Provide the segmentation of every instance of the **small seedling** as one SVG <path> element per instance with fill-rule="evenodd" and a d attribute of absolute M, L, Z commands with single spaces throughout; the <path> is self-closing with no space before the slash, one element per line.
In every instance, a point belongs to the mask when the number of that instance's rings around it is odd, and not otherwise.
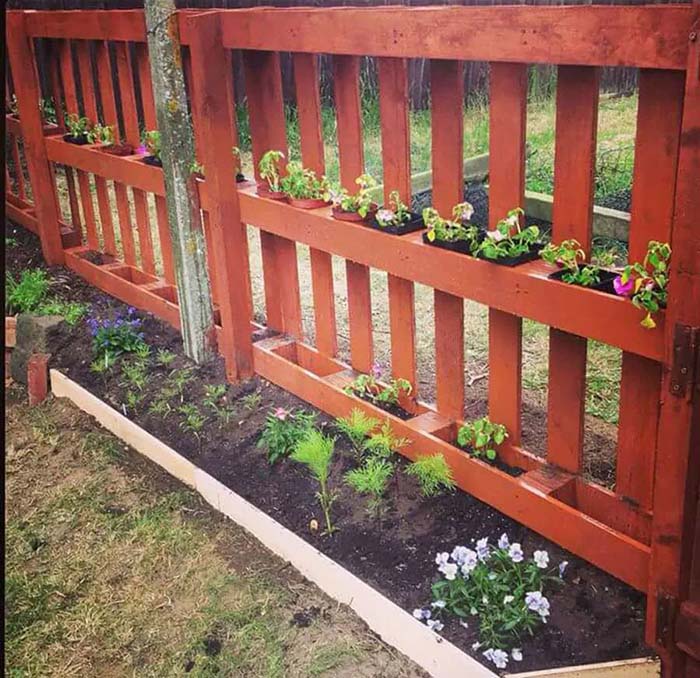
<path fill-rule="evenodd" d="M 361 494 L 365 494 L 370 496 L 368 503 L 368 511 L 372 514 L 379 516 L 382 512 L 384 495 L 389 481 L 394 471 L 393 465 L 385 459 L 371 456 L 362 467 L 351 470 L 345 474 L 345 480 L 354 490 Z"/>
<path fill-rule="evenodd" d="M 331 492 L 328 486 L 328 481 L 335 443 L 335 438 L 326 437 L 316 429 L 310 429 L 304 438 L 297 442 L 291 455 L 291 459 L 306 466 L 319 484 L 319 489 L 316 494 L 325 518 L 327 534 L 331 534 L 335 529 L 332 524 L 330 512 L 332 505 L 336 498 L 335 494 Z"/>
<path fill-rule="evenodd" d="M 584 265 L 586 255 L 579 242 L 574 239 L 568 239 L 557 245 L 550 243 L 541 251 L 540 256 L 546 262 L 557 265 L 564 269 L 561 280 L 566 283 L 588 287 L 600 283 L 600 275 L 599 270 L 596 266 Z"/>
<path fill-rule="evenodd" d="M 74 139 L 79 139 L 83 137 L 88 137 L 91 127 L 91 121 L 86 117 L 82 117 L 75 113 L 65 116 L 65 123 L 70 136 Z"/>
<path fill-rule="evenodd" d="M 245 396 L 240 400 L 244 408 L 249 411 L 254 411 L 258 409 L 262 401 L 262 397 L 259 392 L 256 391 Z"/>
<path fill-rule="evenodd" d="M 399 226 L 409 221 L 411 217 L 410 207 L 401 201 L 398 190 L 394 190 L 389 193 L 389 198 L 385 205 L 377 211 L 375 218 L 379 227 Z"/>
<path fill-rule="evenodd" d="M 51 315 L 62 316 L 66 323 L 72 326 L 76 325 L 78 321 L 84 317 L 88 311 L 88 305 L 76 302 L 65 302 L 54 300 L 41 303 L 35 312 L 40 315 Z"/>
<path fill-rule="evenodd" d="M 225 395 L 227 388 L 223 383 L 219 385 L 205 385 L 205 396 L 203 400 L 204 405 L 214 412 L 223 425 L 227 425 L 233 415 L 233 410 L 227 407 L 226 404 L 221 402 Z"/>
<path fill-rule="evenodd" d="M 430 242 L 464 242 L 468 244 L 469 252 L 473 253 L 478 247 L 480 240 L 478 227 L 469 223 L 473 210 L 472 206 L 467 202 L 456 205 L 453 209 L 453 220 L 443 219 L 435 208 L 428 207 L 423 210 L 422 215 L 424 223 L 428 230 L 426 236 Z"/>
<path fill-rule="evenodd" d="M 157 129 L 143 132 L 142 141 L 142 146 L 139 150 L 146 152 L 150 155 L 158 159 L 161 157 L 161 140 L 160 133 Z"/>
<path fill-rule="evenodd" d="M 451 468 L 447 463 L 442 453 L 431 455 L 419 456 L 415 461 L 408 465 L 405 472 L 409 475 L 414 477 L 418 480 L 423 496 L 430 497 L 441 494 L 445 491 L 452 490 L 455 486 Z"/>
<path fill-rule="evenodd" d="M 203 427 L 206 422 L 206 418 L 202 415 L 196 405 L 189 403 L 180 406 L 178 410 L 184 417 L 183 421 L 181 421 L 179 425 L 182 430 L 186 432 L 191 432 L 196 438 L 201 447 L 201 440 L 200 433 Z"/>
<path fill-rule="evenodd" d="M 116 361 L 116 357 L 109 353 L 105 353 L 104 356 L 98 358 L 93 361 L 90 366 L 90 371 L 96 373 L 100 374 L 104 374 L 112 368 Z"/>
<path fill-rule="evenodd" d="M 160 365 L 165 367 L 169 366 L 176 358 L 176 354 L 165 349 L 158 349 L 156 356 L 156 362 Z"/>
<path fill-rule="evenodd" d="M 354 408 L 348 417 L 344 418 L 338 418 L 336 421 L 337 428 L 348 437 L 354 448 L 356 456 L 360 457 L 364 449 L 364 444 L 367 437 L 376 429 L 379 424 L 379 420 L 368 416 L 358 408 Z"/>
<path fill-rule="evenodd" d="M 291 161 L 287 164 L 285 176 L 279 182 L 280 188 L 285 194 L 294 199 L 298 199 L 321 200 L 328 191 L 328 183 L 325 176 L 319 178 L 313 170 L 304 167 L 301 162 L 295 161 Z"/>
<path fill-rule="evenodd" d="M 344 389 L 347 394 L 354 395 L 379 405 L 390 406 L 397 406 L 402 394 L 407 397 L 411 395 L 412 391 L 412 385 L 405 379 L 400 378 L 391 380 L 387 386 L 380 384 L 378 380 L 381 376 L 381 368 L 375 364 L 371 374 L 361 374 L 349 385 Z"/>
<path fill-rule="evenodd" d="M 115 142 L 114 126 L 108 125 L 96 124 L 87 133 L 87 138 L 90 144 L 94 144 L 98 143 L 110 146 L 114 144 Z"/>
<path fill-rule="evenodd" d="M 172 408 L 167 399 L 163 398 L 158 398 L 152 402 L 149 408 L 148 412 L 153 415 L 160 416 L 164 419 L 168 417 L 172 412 Z"/>
<path fill-rule="evenodd" d="M 193 377 L 191 368 L 184 368 L 182 369 L 174 370 L 169 376 L 167 385 L 163 390 L 164 394 L 170 397 L 177 396 L 182 404 L 184 401 L 184 389 Z"/>
<path fill-rule="evenodd" d="M 499 221 L 495 229 L 489 231 L 474 252 L 475 256 L 492 260 L 519 256 L 528 253 L 534 245 L 539 243 L 540 231 L 538 227 L 533 225 L 525 228 L 521 228 L 520 221 L 520 216 L 525 214 L 521 207 L 509 211 L 506 218 Z"/>
<path fill-rule="evenodd" d="M 354 181 L 359 187 L 357 192 L 353 195 L 339 183 L 328 185 L 322 199 L 330 202 L 335 208 L 345 212 L 355 212 L 362 217 L 366 217 L 374 204 L 371 193 L 373 188 L 377 186 L 376 180 L 371 176 L 367 174 L 363 174 Z"/>
<path fill-rule="evenodd" d="M 16 239 L 12 237 L 5 237 L 5 240 L 6 248 L 13 248 L 17 247 L 18 243 L 17 239 Z"/>
<path fill-rule="evenodd" d="M 268 150 L 262 157 L 259 163 L 259 172 L 260 178 L 266 181 L 271 192 L 277 192 L 281 191 L 280 182 L 280 163 L 285 157 L 283 152 L 275 150 Z"/>
<path fill-rule="evenodd" d="M 366 453 L 372 456 L 387 458 L 391 456 L 410 443 L 408 439 L 395 437 L 389 420 L 385 420 L 379 432 L 372 434 L 365 442 L 363 448 Z"/>
<path fill-rule="evenodd" d="M 502 444 L 508 436 L 505 425 L 491 422 L 487 416 L 472 422 L 468 422 L 462 425 L 459 430 L 457 440 L 459 445 L 464 448 L 468 448 L 471 456 L 478 458 L 484 457 L 493 462 L 497 457 L 496 446 Z"/>
<path fill-rule="evenodd" d="M 267 448 L 268 463 L 273 464 L 282 458 L 288 456 L 295 448 L 298 442 L 303 440 L 314 427 L 316 415 L 302 411 L 294 412 L 280 407 L 268 414 L 262 434 L 257 446 Z"/>
<path fill-rule="evenodd" d="M 125 380 L 125 382 L 119 385 L 133 387 L 142 392 L 147 379 L 146 366 L 139 360 L 133 360 L 135 361 L 124 362 L 122 366 L 121 373 Z"/>

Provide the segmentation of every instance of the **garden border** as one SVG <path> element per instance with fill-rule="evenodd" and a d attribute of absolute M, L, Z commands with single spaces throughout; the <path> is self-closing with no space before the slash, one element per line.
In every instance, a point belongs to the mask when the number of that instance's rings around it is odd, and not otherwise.
<path fill-rule="evenodd" d="M 466 675 L 472 678 L 496 678 L 496 674 L 445 639 L 436 634 L 380 593 L 220 482 L 58 370 L 50 369 L 51 389 L 55 397 L 65 397 L 117 437 L 182 482 L 195 490 L 215 509 L 245 529 L 279 557 L 293 565 L 298 571 L 336 601 L 347 605 L 384 641 L 408 657 L 435 678 L 452 678 L 456 675 Z M 657 659 L 641 658 L 580 666 L 505 674 L 512 678 L 650 678 L 659 675 L 660 665 Z"/>

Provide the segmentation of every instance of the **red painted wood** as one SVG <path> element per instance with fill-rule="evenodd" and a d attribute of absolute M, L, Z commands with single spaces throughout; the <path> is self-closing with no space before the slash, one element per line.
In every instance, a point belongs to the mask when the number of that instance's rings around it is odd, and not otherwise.
<path fill-rule="evenodd" d="M 209 254 L 214 258 L 219 292 L 219 306 L 222 323 L 221 340 L 228 378 L 233 381 L 249 377 L 253 375 L 253 362 L 250 323 L 252 319 L 252 298 L 249 274 L 247 232 L 240 215 L 237 191 L 231 190 L 232 178 L 235 174 L 235 163 L 231 149 L 234 144 L 231 112 L 234 102 L 229 98 L 230 90 L 219 85 L 230 74 L 226 54 L 221 42 L 219 17 L 216 13 L 191 17 L 189 24 L 192 29 L 191 60 L 194 87 L 191 102 L 194 124 L 208 140 L 216 139 L 218 143 L 207 143 L 201 147 L 202 161 L 206 168 L 207 183 L 213 205 L 209 212 L 209 229 L 213 247 Z"/>
<path fill-rule="evenodd" d="M 527 95 L 527 67 L 523 64 L 492 63 L 490 74 L 489 226 L 492 230 L 510 209 L 524 206 L 526 111 Z M 492 308 L 489 311 L 489 415 L 491 419 L 506 426 L 512 444 L 519 444 L 521 433 L 522 367 L 522 319 Z"/>
<path fill-rule="evenodd" d="M 675 191 L 678 148 L 682 113 L 684 82 L 683 73 L 655 70 L 641 70 L 639 77 L 639 97 L 635 151 L 635 165 L 632 189 L 632 204 L 628 256 L 630 261 L 643 261 L 649 240 L 670 241 Z M 616 491 L 636 502 L 644 508 L 652 508 L 655 448 L 660 398 L 661 369 L 658 363 L 627 353 L 623 353 L 617 452 Z"/>
<path fill-rule="evenodd" d="M 553 222 L 553 241 L 558 242 L 570 238 L 578 239 L 585 251 L 589 251 L 592 231 L 594 182 L 599 82 L 599 72 L 593 68 L 560 66 L 558 71 Z M 547 459 L 552 463 L 574 473 L 580 470 L 583 452 L 587 342 L 585 338 L 551 330 L 550 337 L 548 411 L 548 436 Z"/>
<path fill-rule="evenodd" d="M 337 123 L 337 134 L 341 184 L 350 192 L 354 192 L 357 187 L 354 180 L 364 172 L 364 161 L 359 83 L 359 59 L 355 57 L 335 56 L 332 62 L 334 81 L 334 93 Z M 370 273 L 369 268 L 358 261 L 347 260 L 346 267 L 351 364 L 357 370 L 366 373 L 370 371 L 374 360 L 372 326 Z"/>
<path fill-rule="evenodd" d="M 444 216 L 450 216 L 453 206 L 462 201 L 464 184 L 463 175 L 463 70 L 459 61 L 433 60 L 430 65 L 432 112 L 432 145 L 433 205 Z M 450 295 L 436 288 L 434 293 L 436 372 L 437 407 L 442 414 L 459 419 L 463 414 L 464 400 L 464 302 L 461 297 Z"/>
<path fill-rule="evenodd" d="M 46 353 L 35 353 L 30 356 L 27 365 L 27 376 L 28 394 L 29 406 L 35 406 L 44 400 L 48 394 L 48 363 L 50 355 Z"/>
<path fill-rule="evenodd" d="M 392 190 L 397 190 L 403 202 L 410 206 L 411 200 L 410 140 L 408 109 L 408 87 L 407 64 L 405 59 L 382 58 L 377 61 L 379 84 L 379 103 L 381 127 L 384 197 L 386 203 Z M 415 335 L 415 318 L 414 285 L 413 281 L 388 274 L 388 299 L 389 303 L 392 371 L 394 377 L 406 379 L 411 383 L 415 396 L 417 392 Z"/>
<path fill-rule="evenodd" d="M 325 163 L 321 121 L 320 88 L 317 55 L 296 52 L 293 57 L 297 107 L 298 111 L 302 162 L 321 177 L 325 172 Z M 310 254 L 314 310 L 316 345 L 322 353 L 333 357 L 337 351 L 337 335 L 331 254 L 310 247 Z"/>
<path fill-rule="evenodd" d="M 7 22 L 6 45 L 14 81 L 23 133 L 24 150 L 28 165 L 30 180 L 36 202 L 36 211 L 38 219 L 38 229 L 44 258 L 48 264 L 62 264 L 63 254 L 59 225 L 60 210 L 55 199 L 53 179 L 48 162 L 44 144 L 43 123 L 37 104 L 40 97 L 40 88 L 33 65 L 34 59 L 31 42 L 27 36 L 25 29 L 25 19 L 23 14 L 7 13 L 6 18 Z"/>
<path fill-rule="evenodd" d="M 157 221 L 164 274 L 164 277 L 167 283 L 173 285 L 175 284 L 175 277 L 171 237 L 170 234 L 166 201 L 162 196 L 156 195 L 155 198 Z"/>

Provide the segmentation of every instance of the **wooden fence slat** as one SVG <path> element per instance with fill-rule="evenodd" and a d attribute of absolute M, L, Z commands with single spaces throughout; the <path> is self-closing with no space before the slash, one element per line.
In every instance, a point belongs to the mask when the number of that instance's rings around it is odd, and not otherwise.
<path fill-rule="evenodd" d="M 258 163 L 263 154 L 270 149 L 280 150 L 287 154 L 286 125 L 282 92 L 279 53 L 245 51 L 243 59 L 250 123 L 255 176 L 259 179 Z M 269 327 L 297 337 L 302 336 L 302 327 L 296 247 L 294 242 L 266 233 L 260 233 L 261 242 L 267 321 Z"/>
<path fill-rule="evenodd" d="M 490 68 L 489 201 L 489 228 L 493 229 L 510 209 L 524 206 L 526 110 L 527 96 L 527 66 L 523 64 L 492 63 Z M 522 318 L 489 308 L 489 415 L 492 420 L 505 425 L 509 433 L 509 444 L 519 446 L 521 434 L 522 364 Z"/>
<path fill-rule="evenodd" d="M 632 185 L 632 204 L 628 251 L 629 261 L 643 261 L 650 239 L 670 243 L 676 180 L 677 158 L 682 114 L 684 79 L 682 72 L 655 70 L 641 70 L 639 76 L 639 96 L 634 173 Z M 653 497 L 653 477 L 661 379 L 661 364 L 630 353 L 623 353 L 616 467 L 616 492 L 635 502 L 642 508 L 650 509 Z"/>
<path fill-rule="evenodd" d="M 141 98 L 143 109 L 145 129 L 156 129 L 157 125 L 155 107 L 147 45 L 143 43 L 136 43 L 134 46 L 134 54 L 136 69 L 140 86 Z"/>
<path fill-rule="evenodd" d="M 10 135 L 11 152 L 13 164 L 15 169 L 14 174 L 17 187 L 16 193 L 21 200 L 26 200 L 27 197 L 24 178 L 19 150 L 19 145 L 18 138 L 14 135 Z"/>
<path fill-rule="evenodd" d="M 700 211 L 700 193 L 697 182 L 700 171 L 700 136 L 697 131 L 700 114 L 700 43 L 696 40 L 689 43 L 681 133 L 678 160 L 671 243 L 673 249 L 668 294 L 668 320 L 665 327 L 666 348 L 656 454 L 650 574 L 647 608 L 646 640 L 660 653 L 668 675 L 683 676 L 687 656 L 672 642 L 665 646 L 657 640 L 657 598 L 664 594 L 681 601 L 688 593 L 693 538 L 697 539 L 697 523 L 693 526 L 693 512 L 697 510 L 700 462 L 697 452 L 700 438 L 700 393 L 698 389 L 698 373 L 685 390 L 672 388 L 671 381 L 675 339 L 682 326 L 700 328 L 700 241 L 697 216 Z M 700 3 L 693 4 L 694 14 L 693 32 L 700 31 Z"/>
<path fill-rule="evenodd" d="M 76 46 L 83 102 L 86 115 L 93 125 L 98 123 L 98 115 L 97 102 L 90 56 L 90 44 L 86 41 L 79 41 Z M 116 248 L 109 197 L 106 179 L 95 174 L 94 180 L 104 246 L 104 251 L 109 254 L 116 254 Z"/>
<path fill-rule="evenodd" d="M 358 57 L 335 56 L 332 61 L 340 173 L 341 184 L 352 193 L 358 188 L 354 180 L 364 172 L 364 160 L 359 83 L 360 63 Z M 351 364 L 356 370 L 367 373 L 371 370 L 374 359 L 372 325 L 370 274 L 369 267 L 347 259 L 346 267 Z"/>
<path fill-rule="evenodd" d="M 452 207 L 463 200 L 463 88 L 462 67 L 458 61 L 432 60 L 430 66 L 432 110 L 432 144 L 433 204 L 442 216 L 450 218 Z M 437 409 L 446 416 L 457 419 L 462 417 L 464 404 L 464 299 L 436 289 L 434 293 L 436 379 Z"/>
<path fill-rule="evenodd" d="M 209 213 L 208 227 L 213 245 L 214 268 L 217 273 L 222 330 L 221 334 L 228 378 L 234 380 L 250 377 L 253 373 L 253 358 L 251 332 L 252 299 L 248 258 L 247 230 L 240 217 L 238 194 L 233 185 L 235 164 L 231 150 L 235 139 L 232 111 L 234 103 L 230 98 L 230 89 L 220 85 L 230 74 L 227 57 L 221 39 L 219 18 L 217 14 L 207 14 L 191 18 L 192 33 L 191 58 L 193 91 L 190 99 L 194 124 L 207 139 L 218 141 L 200 146 L 203 163 L 207 169 L 207 183 L 209 192 L 214 198 Z M 296 272 L 296 258 L 293 263 Z"/>
<path fill-rule="evenodd" d="M 155 194 L 155 200 L 157 223 L 159 234 L 164 275 L 166 282 L 171 285 L 175 285 L 175 277 L 171 237 L 170 234 L 166 200 L 161 196 Z"/>
<path fill-rule="evenodd" d="M 555 175 L 552 238 L 557 243 L 570 238 L 578 239 L 585 251 L 589 253 L 592 231 L 595 162 L 599 89 L 599 71 L 595 68 L 572 66 L 560 66 L 558 70 L 556 109 Z M 580 472 L 583 453 L 586 375 L 587 342 L 584 338 L 551 329 L 549 353 L 548 430 L 547 461 L 573 473 Z"/>
<path fill-rule="evenodd" d="M 59 47 L 59 56 L 66 110 L 68 114 L 79 114 L 78 96 L 74 74 L 72 53 L 70 41 L 62 40 Z M 94 210 L 88 174 L 81 170 L 76 170 L 78 185 L 85 226 L 85 232 L 88 245 L 95 250 L 99 248 Z"/>
<path fill-rule="evenodd" d="M 53 178 L 48 161 L 43 132 L 43 122 L 37 104 L 40 98 L 40 87 L 33 64 L 34 58 L 31 41 L 26 34 L 24 14 L 7 13 L 6 18 L 6 45 L 17 98 L 22 128 L 25 157 L 27 161 L 37 218 L 37 228 L 45 260 L 49 265 L 62 264 L 64 259 L 59 223 L 60 211 L 57 204 Z"/>
<path fill-rule="evenodd" d="M 318 69 L 318 57 L 312 54 L 296 53 L 293 56 L 297 107 L 298 111 L 302 162 L 320 176 L 325 173 L 324 147 L 322 134 L 321 119 L 320 87 Z M 337 337 L 332 262 L 331 254 L 310 247 L 310 254 L 314 310 L 316 346 L 324 354 L 334 356 L 337 351 Z"/>
<path fill-rule="evenodd" d="M 411 199 L 410 144 L 408 105 L 408 85 L 407 64 L 405 59 L 381 58 L 377 63 L 379 82 L 379 101 L 384 182 L 384 198 L 386 203 L 392 190 L 398 190 L 401 199 L 410 206 Z M 403 378 L 410 382 L 414 391 L 413 396 L 417 395 L 415 333 L 415 291 L 414 282 L 388 274 L 388 288 L 390 323 L 392 372 L 395 378 Z"/>

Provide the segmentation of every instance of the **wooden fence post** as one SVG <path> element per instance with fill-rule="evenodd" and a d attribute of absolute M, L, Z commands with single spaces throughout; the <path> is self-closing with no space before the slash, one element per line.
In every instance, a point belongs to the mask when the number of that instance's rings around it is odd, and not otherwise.
<path fill-rule="evenodd" d="M 693 536 L 692 521 L 700 471 L 700 456 L 696 447 L 700 422 L 700 257 L 700 224 L 697 217 L 700 207 L 698 180 L 700 176 L 700 41 L 697 36 L 700 29 L 700 4 L 696 2 L 694 22 L 690 34 L 672 237 L 671 278 L 665 324 L 665 360 L 661 395 L 662 401 L 657 439 L 650 571 L 646 634 L 648 643 L 654 646 L 662 658 L 664 676 L 679 677 L 689 675 L 686 671 L 688 658 L 674 643 L 673 616 L 688 589 Z"/>
<path fill-rule="evenodd" d="M 31 41 L 25 29 L 25 13 L 19 11 L 6 13 L 6 37 L 7 47 L 20 116 L 25 154 L 27 161 L 37 218 L 37 226 L 44 258 L 49 265 L 61 265 L 64 260 L 59 221 L 60 212 L 58 207 L 51 169 L 48 160 L 44 141 L 43 122 L 39 106 L 41 95 L 37 74 L 34 64 L 34 54 Z"/>
<path fill-rule="evenodd" d="M 189 17 L 191 66 L 193 78 L 191 102 L 197 145 L 205 171 L 207 193 L 209 197 L 209 225 L 212 250 L 208 253 L 213 259 L 223 334 L 223 353 L 226 363 L 227 376 L 231 381 L 253 376 L 253 358 L 251 333 L 252 305 L 246 227 L 241 221 L 238 195 L 235 185 L 236 172 L 233 151 L 235 137 L 233 109 L 234 102 L 230 100 L 230 89 L 222 84 L 231 76 L 226 51 L 222 44 L 219 14 L 214 12 Z"/>

